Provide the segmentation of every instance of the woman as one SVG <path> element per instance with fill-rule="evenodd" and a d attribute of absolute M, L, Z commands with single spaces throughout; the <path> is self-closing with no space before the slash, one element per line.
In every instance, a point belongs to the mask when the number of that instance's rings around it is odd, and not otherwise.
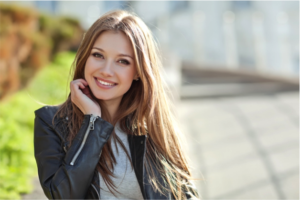
<path fill-rule="evenodd" d="M 169 108 L 160 74 L 161 65 L 157 53 L 156 46 L 149 29 L 138 17 L 125 11 L 118 10 L 107 13 L 97 20 L 86 33 L 77 53 L 73 66 L 73 80 L 70 84 L 70 93 L 67 100 L 60 106 L 46 106 L 35 111 L 35 123 L 34 134 L 35 156 L 37 163 L 40 182 L 46 196 L 50 199 L 170 199 L 189 199 L 197 197 L 197 193 L 191 182 L 191 174 L 186 159 L 179 141 L 179 134 Z"/>

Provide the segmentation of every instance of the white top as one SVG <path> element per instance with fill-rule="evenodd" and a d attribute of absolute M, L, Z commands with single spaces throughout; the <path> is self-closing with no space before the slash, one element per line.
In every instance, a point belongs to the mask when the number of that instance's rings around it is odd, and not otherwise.
<path fill-rule="evenodd" d="M 118 154 L 114 142 L 112 138 L 111 143 L 113 153 L 116 159 L 116 164 L 114 167 L 114 174 L 116 178 L 112 177 L 113 182 L 115 185 L 119 193 L 114 192 L 117 197 L 112 194 L 107 187 L 100 173 L 99 172 L 100 184 L 100 199 L 129 199 L 134 200 L 132 199 L 138 200 L 143 199 L 142 193 L 139 185 L 133 168 L 131 168 L 131 165 L 126 154 L 118 142 L 117 141 L 118 150 Z M 115 133 L 120 139 L 123 143 L 130 156 L 129 144 L 127 134 L 122 131 L 119 127 L 118 122 L 115 127 Z"/>

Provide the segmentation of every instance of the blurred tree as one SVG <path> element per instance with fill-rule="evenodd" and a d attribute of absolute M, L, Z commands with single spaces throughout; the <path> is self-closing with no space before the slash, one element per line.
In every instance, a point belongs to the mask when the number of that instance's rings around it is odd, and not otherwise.
<path fill-rule="evenodd" d="M 7 4 L 1 3 L 0 6 L 0 86 L 0 100 L 4 98 L 5 96 L 25 87 L 31 78 L 35 75 L 37 71 L 48 63 L 58 51 L 72 50 L 76 51 L 82 39 L 83 31 L 79 22 L 72 18 L 64 16 L 62 17 L 55 17 L 43 14 L 39 14 L 35 9 L 22 7 L 11 4 Z"/>

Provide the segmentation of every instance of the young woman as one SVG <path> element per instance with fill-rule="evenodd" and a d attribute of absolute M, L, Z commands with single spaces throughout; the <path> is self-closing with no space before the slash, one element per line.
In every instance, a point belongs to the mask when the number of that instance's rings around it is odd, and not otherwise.
<path fill-rule="evenodd" d="M 70 93 L 67 99 L 63 104 L 56 106 L 46 106 L 35 111 L 34 144 L 40 182 L 46 196 L 50 199 L 189 199 L 198 197 L 197 191 L 191 182 L 192 178 L 188 164 L 179 141 L 179 133 L 169 107 L 160 73 L 161 66 L 156 46 L 149 29 L 140 18 L 128 12 L 119 10 L 107 13 L 97 20 L 86 33 L 77 53 L 73 66 L 73 80 L 70 84 Z"/>

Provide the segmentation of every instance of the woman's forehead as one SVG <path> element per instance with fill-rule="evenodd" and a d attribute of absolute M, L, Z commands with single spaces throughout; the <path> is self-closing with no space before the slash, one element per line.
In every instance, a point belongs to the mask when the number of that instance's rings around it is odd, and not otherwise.
<path fill-rule="evenodd" d="M 129 55 L 129 56 L 133 57 L 133 48 L 130 40 L 126 34 L 121 31 L 105 31 L 101 33 L 96 40 L 93 46 L 93 48 L 104 51 L 108 53 L 123 54 Z"/>

